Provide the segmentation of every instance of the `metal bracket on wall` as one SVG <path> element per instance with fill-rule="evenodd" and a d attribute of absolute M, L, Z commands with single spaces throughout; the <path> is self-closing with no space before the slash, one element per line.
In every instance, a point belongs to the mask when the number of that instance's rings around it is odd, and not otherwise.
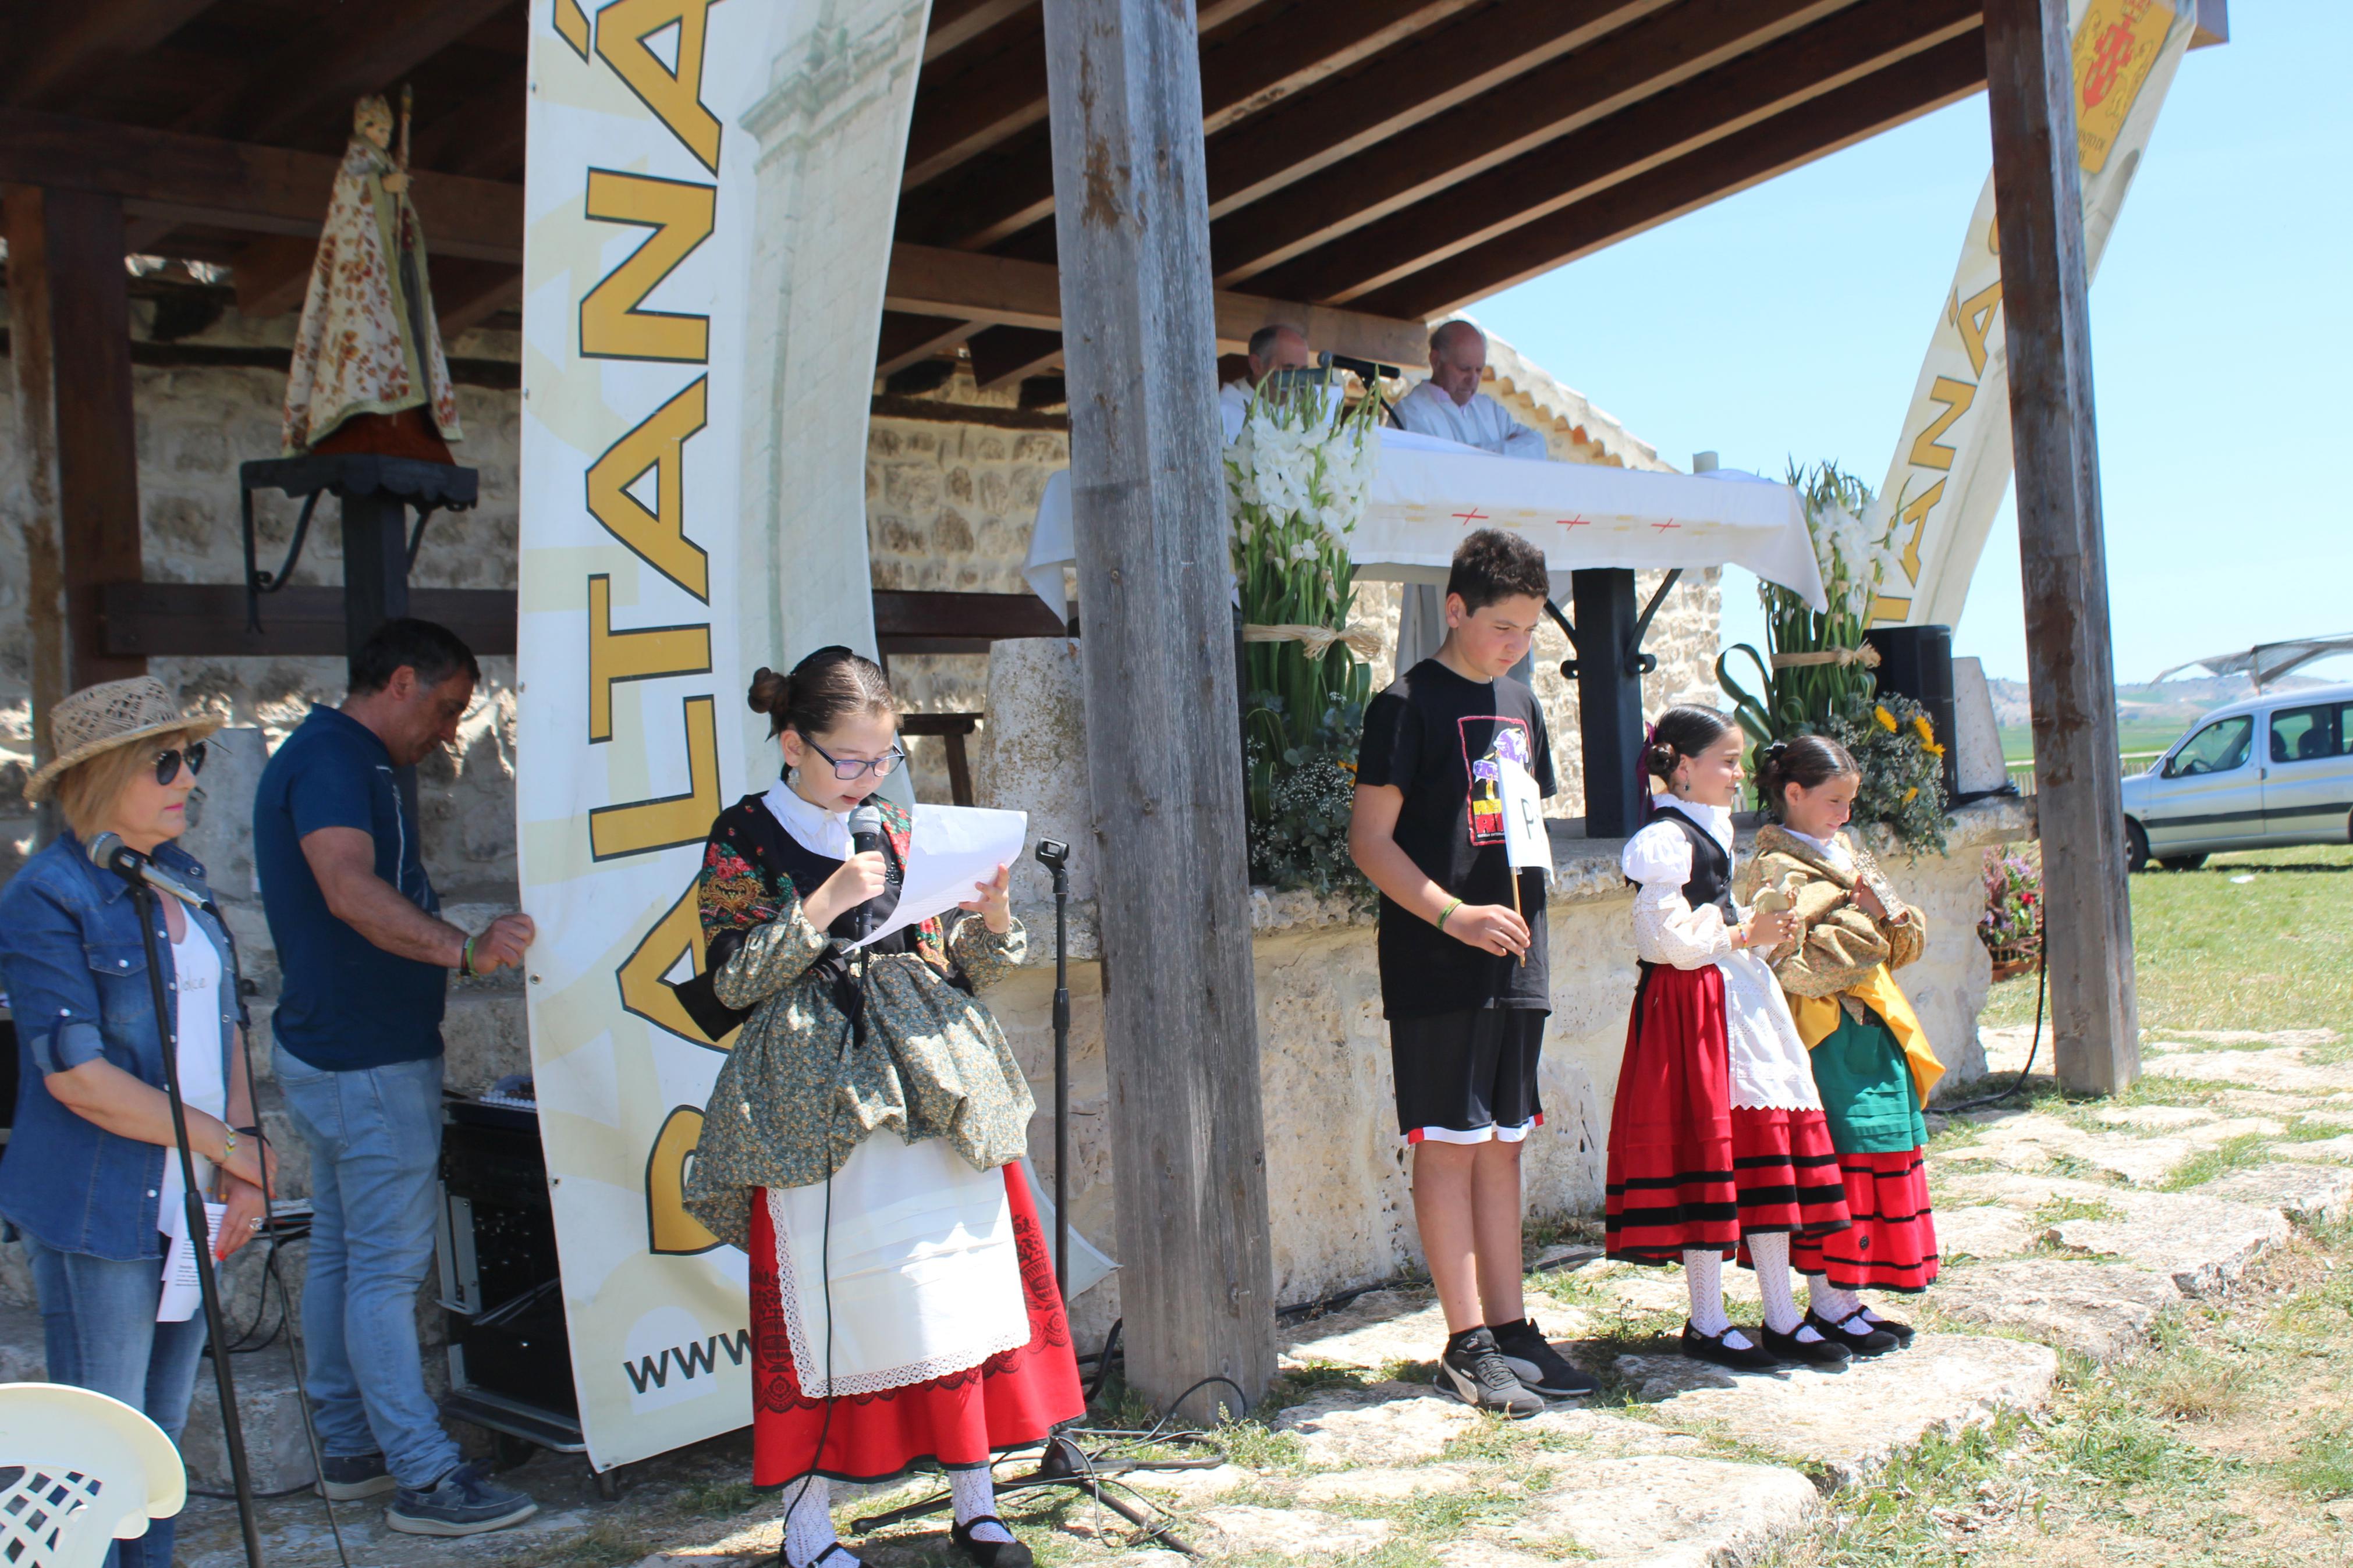
<path fill-rule="evenodd" d="M 1648 628 L 1665 598 L 1681 579 L 1683 568 L 1670 569 L 1639 616 L 1626 647 L 1620 652 L 1620 671 L 1640 676 L 1655 672 L 1658 663 L 1656 657 L 1641 649 Z M 1564 679 L 1576 680 L 1579 676 L 1579 660 L 1587 655 L 1575 626 L 1558 605 L 1547 597 L 1543 607 L 1570 643 L 1579 658 L 1565 660 L 1559 668 Z"/>

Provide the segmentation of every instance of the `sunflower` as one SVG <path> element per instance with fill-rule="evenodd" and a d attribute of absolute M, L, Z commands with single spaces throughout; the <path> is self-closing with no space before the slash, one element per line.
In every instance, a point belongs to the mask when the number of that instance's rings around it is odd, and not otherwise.
<path fill-rule="evenodd" d="M 1920 793 L 1918 786 L 1913 786 L 1907 789 L 1901 803 L 1908 806 Z"/>
<path fill-rule="evenodd" d="M 1897 731 L 1899 727 L 1897 719 L 1884 704 L 1875 707 L 1873 714 L 1875 721 L 1887 731 L 1892 734 Z"/>
<path fill-rule="evenodd" d="M 1926 713 L 1914 716 L 1913 726 L 1923 744 L 1933 749 L 1935 745 L 1935 738 L 1933 729 Z"/>
<path fill-rule="evenodd" d="M 1932 741 L 1923 741 L 1923 748 L 1928 754 L 1941 760 L 1945 754 L 1945 748 Z"/>

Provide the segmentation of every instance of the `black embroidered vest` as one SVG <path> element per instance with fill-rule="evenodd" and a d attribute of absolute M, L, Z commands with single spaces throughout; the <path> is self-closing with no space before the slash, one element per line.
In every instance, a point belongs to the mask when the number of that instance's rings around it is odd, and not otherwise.
<path fill-rule="evenodd" d="M 1693 872 L 1683 888 L 1684 898 L 1693 909 L 1714 903 L 1721 911 L 1727 928 L 1740 923 L 1731 896 L 1733 864 L 1731 856 L 1710 830 L 1672 807 L 1662 807 L 1654 812 L 1654 819 L 1680 829 L 1691 842 L 1693 852 Z"/>

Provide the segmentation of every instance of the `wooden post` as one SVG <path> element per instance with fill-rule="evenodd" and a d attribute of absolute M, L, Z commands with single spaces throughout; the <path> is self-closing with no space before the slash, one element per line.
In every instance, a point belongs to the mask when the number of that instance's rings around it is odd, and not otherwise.
<path fill-rule="evenodd" d="M 2068 1090 L 2117 1093 L 2138 1077 L 2137 1007 L 2094 414 L 2084 245 L 2066 0 L 1989 0 L 1984 10 L 1990 111 L 2037 776 L 2037 806 L 2044 863 L 2046 960 L 2058 1079 Z"/>
<path fill-rule="evenodd" d="M 1234 1380 L 1241 1392 L 1213 1386 L 1187 1402 L 1192 1414 L 1255 1403 L 1273 1373 L 1273 1312 L 1226 526 L 1223 510 L 1198 37 L 1191 0 L 1046 0 L 1045 16 L 1062 321 L 1071 416 L 1071 466 L 1102 941 L 1107 973 L 1106 1044 L 1128 1377 L 1152 1400 L 1166 1401 L 1212 1373 Z"/>
<path fill-rule="evenodd" d="M 145 672 L 146 659 L 105 652 L 99 591 L 107 582 L 140 580 L 142 566 L 122 210 L 118 196 L 12 184 L 0 188 L 5 211 L 11 355 L 28 504 L 24 521 L 33 717 L 37 753 L 48 757 L 48 716 L 60 698 L 84 685 Z"/>

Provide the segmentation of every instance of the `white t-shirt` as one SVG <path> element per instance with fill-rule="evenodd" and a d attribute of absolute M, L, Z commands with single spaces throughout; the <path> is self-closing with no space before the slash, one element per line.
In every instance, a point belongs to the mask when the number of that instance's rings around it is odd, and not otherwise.
<path fill-rule="evenodd" d="M 223 971 L 218 951 L 194 919 L 184 919 L 184 934 L 171 943 L 177 1046 L 176 1064 L 184 1100 L 191 1111 L 201 1110 L 227 1121 L 227 1086 L 223 1073 L 221 984 Z M 166 1145 L 164 1181 L 159 1190 L 159 1226 L 182 1205 L 184 1190 L 177 1148 Z M 213 1169 L 211 1162 L 198 1153 L 194 1163 L 199 1185 L 208 1185 Z"/>

